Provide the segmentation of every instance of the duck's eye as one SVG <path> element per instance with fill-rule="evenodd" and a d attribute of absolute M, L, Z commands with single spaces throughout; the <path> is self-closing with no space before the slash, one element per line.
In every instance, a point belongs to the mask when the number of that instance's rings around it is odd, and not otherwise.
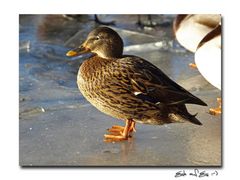
<path fill-rule="evenodd" d="M 96 35 L 95 40 L 99 40 L 100 38 L 101 37 L 97 36 Z"/>

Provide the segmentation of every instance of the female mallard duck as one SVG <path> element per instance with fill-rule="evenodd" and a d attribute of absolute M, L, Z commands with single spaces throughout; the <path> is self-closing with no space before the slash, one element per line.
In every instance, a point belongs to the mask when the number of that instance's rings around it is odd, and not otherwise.
<path fill-rule="evenodd" d="M 188 113 L 185 104 L 196 104 L 206 106 L 204 102 L 190 93 L 170 79 L 159 69 L 148 61 L 136 56 L 123 55 L 123 42 L 120 36 L 113 30 L 107 27 L 99 27 L 90 32 L 85 42 L 77 48 L 68 52 L 66 56 L 76 56 L 81 54 L 90 52 L 96 54 L 83 62 L 79 70 L 77 78 L 77 83 L 80 90 L 84 97 L 94 106 L 101 111 L 115 118 L 122 119 L 126 121 L 125 127 L 118 126 L 114 126 L 109 130 L 110 134 L 105 134 L 105 140 L 109 141 L 114 141 L 127 140 L 135 129 L 135 122 L 147 124 L 160 125 L 168 123 L 183 122 L 187 121 L 201 126 L 201 122 L 192 115 Z"/>

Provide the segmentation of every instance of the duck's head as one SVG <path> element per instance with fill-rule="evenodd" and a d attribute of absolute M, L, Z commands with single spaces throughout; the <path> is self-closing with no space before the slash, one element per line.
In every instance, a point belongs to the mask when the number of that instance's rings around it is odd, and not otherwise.
<path fill-rule="evenodd" d="M 118 33 L 111 29 L 112 28 L 104 27 L 99 27 L 90 32 L 87 38 L 83 44 L 76 48 L 67 52 L 66 56 L 77 56 L 81 54 L 88 53 L 90 52 L 95 54 L 100 57 L 109 59 L 110 58 L 118 58 L 122 56 L 123 50 L 123 42 L 121 38 L 118 34 Z"/>

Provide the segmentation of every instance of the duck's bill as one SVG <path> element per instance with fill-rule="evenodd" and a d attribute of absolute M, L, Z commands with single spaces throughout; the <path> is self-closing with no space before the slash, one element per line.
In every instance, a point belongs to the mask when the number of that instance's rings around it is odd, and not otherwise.
<path fill-rule="evenodd" d="M 76 48 L 67 52 L 66 55 L 67 56 L 71 57 L 76 56 L 80 56 L 78 55 L 84 54 L 90 52 L 90 50 L 82 46 L 77 48 Z"/>

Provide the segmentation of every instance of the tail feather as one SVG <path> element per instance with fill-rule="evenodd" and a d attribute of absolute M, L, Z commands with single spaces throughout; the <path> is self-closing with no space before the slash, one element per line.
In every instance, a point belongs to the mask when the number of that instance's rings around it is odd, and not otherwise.
<path fill-rule="evenodd" d="M 202 125 L 202 124 L 196 117 L 197 114 L 193 115 L 190 115 L 189 113 L 189 117 L 185 119 L 193 123 L 194 124 L 198 125 Z"/>
<path fill-rule="evenodd" d="M 193 115 L 188 112 L 185 105 L 180 105 L 182 106 L 177 106 L 177 111 L 174 112 L 176 113 L 170 113 L 169 116 L 170 114 L 169 118 L 174 122 L 174 121 L 177 122 L 185 122 L 187 121 L 197 125 L 202 125 L 202 124 L 196 117 L 197 113 Z"/>
<path fill-rule="evenodd" d="M 195 96 L 193 96 L 195 97 L 191 99 L 186 103 L 195 104 L 202 105 L 203 106 L 207 106 L 207 104 L 203 101 Z"/>
<path fill-rule="evenodd" d="M 168 117 L 170 118 L 171 122 L 190 122 L 197 125 L 202 125 L 202 124 L 195 116 L 197 115 L 190 115 L 192 114 L 185 115 L 181 114 L 180 116 L 180 114 L 176 114 L 170 113 Z"/>

